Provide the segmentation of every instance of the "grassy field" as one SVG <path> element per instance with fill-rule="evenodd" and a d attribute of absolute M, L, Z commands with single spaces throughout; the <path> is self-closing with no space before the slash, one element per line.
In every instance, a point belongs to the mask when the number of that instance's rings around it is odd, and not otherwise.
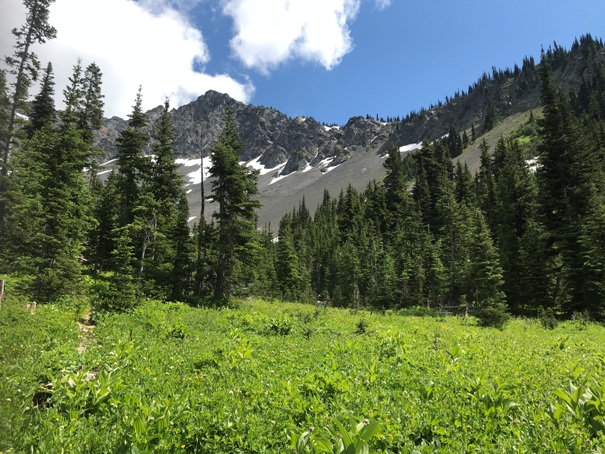
<path fill-rule="evenodd" d="M 600 452 L 605 443 L 603 431 L 605 420 L 605 328 L 582 320 L 566 322 L 549 331 L 536 320 L 513 320 L 503 331 L 476 327 L 472 321 L 454 317 L 422 317 L 390 312 L 382 314 L 251 300 L 238 302 L 232 308 L 202 309 L 150 301 L 131 314 L 97 316 L 94 329 L 78 323 L 78 310 L 62 306 L 39 306 L 32 315 L 21 300 L 6 299 L 0 309 L 0 452 L 86 453 L 189 452 L 212 453 L 342 452 L 417 453 L 510 452 Z"/>

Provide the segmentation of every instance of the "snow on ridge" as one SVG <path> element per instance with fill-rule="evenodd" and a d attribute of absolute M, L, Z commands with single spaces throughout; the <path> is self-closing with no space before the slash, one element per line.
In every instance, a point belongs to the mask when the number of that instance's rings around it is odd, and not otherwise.
<path fill-rule="evenodd" d="M 26 121 L 29 121 L 30 118 L 26 115 L 16 112 L 16 115 L 17 117 Z"/>
<path fill-rule="evenodd" d="M 202 177 L 202 160 L 198 158 L 196 159 L 179 159 L 175 160 L 176 163 L 184 167 L 192 167 L 197 166 L 200 167 L 192 172 L 188 173 L 186 177 L 188 182 L 186 186 L 193 185 L 201 184 L 202 180 L 206 180 L 210 175 L 209 170 L 211 166 L 212 162 L 209 156 L 203 159 L 203 165 L 204 171 Z"/>
<path fill-rule="evenodd" d="M 189 216 L 188 222 L 190 222 L 198 217 L 196 216 L 191 216 L 190 218 Z"/>
<path fill-rule="evenodd" d="M 399 147 L 400 154 L 401 153 L 403 153 L 412 151 L 417 150 L 422 148 L 422 143 L 412 143 L 414 144 L 410 144 Z"/>
<path fill-rule="evenodd" d="M 100 166 L 106 166 L 112 163 L 117 161 L 119 159 L 115 158 L 117 159 L 112 159 L 104 163 L 101 163 Z"/>
<path fill-rule="evenodd" d="M 287 163 L 284 163 L 274 169 L 271 170 L 274 170 L 279 169 L 276 176 L 272 180 L 269 184 L 270 185 L 274 184 L 274 183 L 283 179 L 290 175 L 291 175 L 297 172 L 292 172 L 288 174 L 284 175 L 282 175 L 281 171 L 282 171 L 286 164 Z"/>
<path fill-rule="evenodd" d="M 109 170 L 105 170 L 103 171 L 97 172 L 97 176 L 103 175 L 109 173 L 113 171 L 110 168 Z"/>
<path fill-rule="evenodd" d="M 312 167 L 310 163 L 308 163 L 306 167 L 301 171 L 304 173 L 305 173 L 313 169 L 313 165 Z"/>
<path fill-rule="evenodd" d="M 332 126 L 323 125 L 324 130 L 326 131 L 330 131 L 334 129 L 339 130 L 340 130 L 340 126 L 336 125 Z"/>
<path fill-rule="evenodd" d="M 265 175 L 271 172 L 278 170 L 282 167 L 285 166 L 285 162 L 284 164 L 280 164 L 277 166 L 273 168 L 268 168 L 264 166 L 264 165 L 260 163 L 261 155 L 247 163 L 245 165 L 259 171 L 260 176 L 261 175 Z"/>
<path fill-rule="evenodd" d="M 271 185 L 297 172 L 292 172 L 292 173 L 284 175 L 279 175 L 273 178 L 269 185 Z"/>
<path fill-rule="evenodd" d="M 333 157 L 329 157 L 324 159 L 319 163 L 319 166 L 328 167 L 331 162 L 336 158 Z"/>
<path fill-rule="evenodd" d="M 322 172 L 324 174 L 325 174 L 339 167 L 342 164 L 339 164 L 337 165 L 323 169 Z"/>

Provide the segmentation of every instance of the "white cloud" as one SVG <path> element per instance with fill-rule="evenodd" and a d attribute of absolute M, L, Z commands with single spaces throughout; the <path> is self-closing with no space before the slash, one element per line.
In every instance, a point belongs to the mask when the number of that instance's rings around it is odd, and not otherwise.
<path fill-rule="evenodd" d="M 377 8 L 380 10 L 383 10 L 387 8 L 391 5 L 391 0 L 375 0 Z"/>
<path fill-rule="evenodd" d="M 119 115 L 123 117 L 130 113 L 139 84 L 143 86 L 143 100 L 145 109 L 160 105 L 167 96 L 174 108 L 196 98 L 210 89 L 226 93 L 238 100 L 248 102 L 254 90 L 250 82 L 240 82 L 225 74 L 211 75 L 194 71 L 193 65 L 202 68 L 209 60 L 210 56 L 200 31 L 193 27 L 182 14 L 170 6 L 179 5 L 183 0 L 144 0 L 140 5 L 131 0 L 57 0 L 51 7 L 50 23 L 58 30 L 58 37 L 36 48 L 44 67 L 46 61 L 52 61 L 55 71 L 57 98 L 62 99 L 62 91 L 78 57 L 82 58 L 84 66 L 94 61 L 99 65 L 103 73 L 103 91 L 105 95 L 105 116 Z M 20 0 L 2 0 L 0 7 L 0 25 L 2 44 L 0 48 L 4 55 L 11 52 L 12 38 L 5 31 L 24 22 L 24 11 Z M 8 40 L 10 44 L 8 50 L 3 44 Z"/>
<path fill-rule="evenodd" d="M 341 59 L 353 48 L 349 25 L 357 16 L 361 0 L 275 0 L 271 1 L 261 0 L 223 0 L 223 12 L 234 20 L 235 35 L 231 41 L 231 46 L 234 53 L 247 67 L 256 68 L 266 73 L 280 64 L 291 59 L 298 58 L 319 63 L 329 70 L 340 63 Z"/>

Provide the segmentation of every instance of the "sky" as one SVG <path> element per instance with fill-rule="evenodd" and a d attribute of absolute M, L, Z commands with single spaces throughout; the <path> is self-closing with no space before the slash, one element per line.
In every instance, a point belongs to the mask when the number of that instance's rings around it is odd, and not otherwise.
<path fill-rule="evenodd" d="M 555 42 L 568 49 L 575 39 L 586 33 L 605 40 L 605 0 L 460 0 L 57 0 L 51 6 L 50 22 L 58 30 L 57 38 L 34 47 L 44 67 L 51 60 L 55 71 L 56 97 L 60 107 L 63 89 L 79 57 L 84 67 L 94 61 L 102 70 L 106 117 L 119 116 L 124 118 L 130 113 L 138 87 L 142 86 L 144 108 L 152 109 L 168 98 L 173 108 L 191 102 L 210 89 L 225 93 L 242 102 L 275 108 L 290 116 L 313 117 L 320 122 L 343 125 L 354 115 L 389 117 L 403 116 L 466 89 L 492 67 L 504 69 L 522 63 L 524 56 L 534 56 L 538 61 L 542 45 L 546 48 Z M 25 22 L 25 11 L 21 0 L 0 0 L 0 55 L 10 55 L 15 41 L 9 31 Z"/>

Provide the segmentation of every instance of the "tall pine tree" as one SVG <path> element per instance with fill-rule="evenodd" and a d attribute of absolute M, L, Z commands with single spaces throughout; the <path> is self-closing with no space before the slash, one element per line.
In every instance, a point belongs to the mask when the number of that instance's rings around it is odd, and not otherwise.
<path fill-rule="evenodd" d="M 210 175 L 213 179 L 212 184 L 212 192 L 209 197 L 218 204 L 218 211 L 212 214 L 216 222 L 218 246 L 218 257 L 214 295 L 218 300 L 227 298 L 231 295 L 234 288 L 234 273 L 239 263 L 250 264 L 254 262 L 254 252 L 258 245 L 257 241 L 256 224 L 257 217 L 256 209 L 260 207 L 260 202 L 252 198 L 258 191 L 256 183 L 257 179 L 257 172 L 239 164 L 239 152 L 243 146 L 238 134 L 231 108 L 227 108 L 225 125 L 217 143 L 213 148 L 211 153 L 212 165 L 209 170 Z"/>

